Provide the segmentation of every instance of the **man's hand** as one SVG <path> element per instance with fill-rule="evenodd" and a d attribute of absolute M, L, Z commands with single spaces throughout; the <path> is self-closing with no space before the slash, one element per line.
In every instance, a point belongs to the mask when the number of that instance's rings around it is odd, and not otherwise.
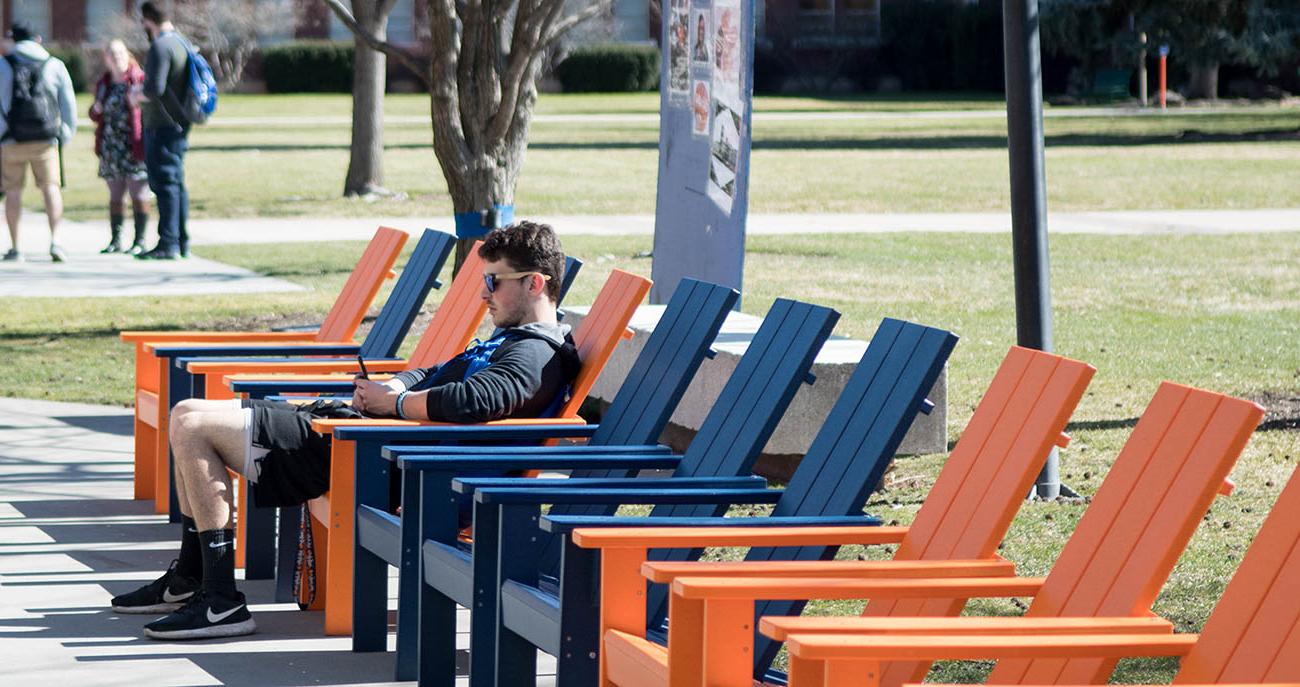
<path fill-rule="evenodd" d="M 374 416 L 396 416 L 395 406 L 397 397 L 401 390 L 393 383 L 376 382 L 358 377 L 354 380 L 354 392 L 352 404 L 355 409 L 363 413 Z"/>

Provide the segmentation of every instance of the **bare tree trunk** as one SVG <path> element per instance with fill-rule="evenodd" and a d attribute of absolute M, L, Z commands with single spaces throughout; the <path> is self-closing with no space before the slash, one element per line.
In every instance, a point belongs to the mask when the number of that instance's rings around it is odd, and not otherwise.
<path fill-rule="evenodd" d="M 430 95 L 434 153 L 442 169 L 455 214 L 494 212 L 495 206 L 511 206 L 524 155 L 532 112 L 537 97 L 536 84 L 546 52 L 572 28 L 597 15 L 608 12 L 613 0 L 594 0 L 572 13 L 564 13 L 565 0 L 474 0 L 427 0 L 431 48 L 427 59 L 391 43 L 364 26 L 355 8 L 351 13 L 341 0 L 323 0 L 364 45 L 397 60 L 419 74 Z M 456 265 L 457 271 L 473 242 L 467 239 L 458 242 Z M 390 8 L 394 0 L 373 0 Z M 381 115 L 377 107 L 370 112 Z"/>
<path fill-rule="evenodd" d="M 1193 67 L 1190 71 L 1189 98 L 1205 98 L 1213 100 L 1217 99 L 1219 63 L 1214 63 Z"/>
<path fill-rule="evenodd" d="M 345 179 L 344 196 L 355 196 L 373 193 L 384 193 L 383 143 L 384 135 L 383 106 L 385 92 L 386 56 L 358 39 L 355 44 L 352 99 L 353 109 L 349 165 Z M 395 0 L 352 0 L 352 13 L 359 25 L 372 35 L 382 40 L 386 37 L 386 27 L 388 15 Z"/>

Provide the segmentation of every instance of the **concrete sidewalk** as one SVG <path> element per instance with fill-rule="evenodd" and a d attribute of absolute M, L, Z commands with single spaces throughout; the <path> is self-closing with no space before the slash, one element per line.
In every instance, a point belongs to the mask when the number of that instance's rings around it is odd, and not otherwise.
<path fill-rule="evenodd" d="M 0 398 L 0 582 L 0 659 L 5 685 L 142 686 L 217 685 L 271 687 L 306 685 L 391 685 L 393 653 L 352 654 L 348 637 L 322 637 L 323 614 L 299 611 L 294 604 L 274 604 L 271 581 L 241 582 L 260 632 L 247 637 L 184 643 L 143 639 L 140 628 L 153 617 L 114 614 L 108 607 L 110 598 L 155 578 L 175 555 L 180 527 L 153 513 L 149 503 L 131 500 L 132 426 L 130 410 L 109 407 Z"/>
<path fill-rule="evenodd" d="M 1272 232 L 1300 232 L 1300 208 L 1242 210 L 1171 210 L 1151 211 L 1051 212 L 1048 223 L 1050 233 L 1126 234 L 1214 234 Z M 450 230 L 450 218 L 442 216 L 425 217 L 192 219 L 189 224 L 193 246 L 234 243 L 307 242 L 343 240 L 368 240 L 377 226 L 386 225 L 412 232 L 428 227 Z M 746 233 L 758 234 L 926 232 L 964 232 L 985 233 L 1010 232 L 1011 221 L 1009 212 L 979 213 L 855 213 L 749 214 Z M 589 234 L 606 235 L 644 235 L 654 233 L 654 215 L 545 215 L 528 217 L 551 224 L 563 235 Z M 108 229 L 106 220 L 80 222 L 64 221 L 60 241 L 75 255 L 95 254 L 107 241 Z M 28 211 L 23 218 L 23 247 L 41 259 L 47 259 L 48 233 L 41 215 Z"/>
<path fill-rule="evenodd" d="M 167 261 L 142 261 L 125 254 L 100 255 L 99 251 L 108 243 L 108 222 L 62 222 L 59 233 L 59 243 L 68 252 L 68 261 L 54 264 L 49 254 L 49 231 L 43 214 L 27 211 L 23 215 L 19 247 L 24 256 L 24 262 L 0 262 L 0 297 L 100 297 L 303 291 L 304 287 L 285 280 L 266 277 L 245 269 L 196 257 L 187 260 Z"/>
<path fill-rule="evenodd" d="M 24 214 L 20 247 L 28 257 L 27 263 L 0 263 L 0 296 L 79 297 L 294 291 L 302 288 L 289 282 L 260 276 L 246 270 L 202 259 L 203 246 L 236 243 L 321 242 L 369 239 L 377 226 L 392 226 L 414 234 L 426 227 L 450 229 L 447 217 L 311 218 L 253 218 L 192 220 L 189 226 L 197 257 L 183 261 L 165 262 L 138 261 L 122 255 L 99 255 L 109 233 L 106 221 L 63 222 L 59 240 L 69 253 L 68 263 L 52 264 L 48 255 L 49 238 L 43 215 L 29 211 Z M 1054 213 L 1049 219 L 1049 231 L 1054 234 L 1077 233 L 1112 235 L 1219 234 L 1269 232 L 1300 232 L 1300 209 L 1185 211 L 1137 211 Z M 749 234 L 833 234 L 901 232 L 944 232 L 1009 233 L 1010 215 L 997 213 L 850 214 L 751 214 L 747 230 Z M 652 235 L 654 228 L 653 215 L 545 215 L 534 218 L 554 225 L 561 235 Z"/>

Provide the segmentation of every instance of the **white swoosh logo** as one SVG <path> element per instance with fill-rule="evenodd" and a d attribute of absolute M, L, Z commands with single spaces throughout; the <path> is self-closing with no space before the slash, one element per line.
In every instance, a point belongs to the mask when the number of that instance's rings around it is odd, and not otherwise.
<path fill-rule="evenodd" d="M 242 608 L 244 607 L 241 605 L 221 613 L 213 613 L 212 607 L 208 607 L 206 611 L 206 615 L 208 622 L 215 624 L 227 618 Z"/>
<path fill-rule="evenodd" d="M 164 602 L 173 603 L 184 600 L 192 596 L 194 592 L 189 592 L 182 594 L 174 595 L 168 590 L 164 590 L 162 597 Z"/>
<path fill-rule="evenodd" d="M 227 541 L 221 542 L 212 542 L 209 544 L 209 548 L 217 549 L 231 544 L 233 542 Z"/>

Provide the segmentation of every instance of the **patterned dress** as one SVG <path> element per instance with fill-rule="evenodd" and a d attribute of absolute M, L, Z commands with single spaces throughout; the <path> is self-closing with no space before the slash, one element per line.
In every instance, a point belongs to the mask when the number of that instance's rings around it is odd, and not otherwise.
<path fill-rule="evenodd" d="M 104 127 L 98 176 L 107 179 L 125 179 L 142 180 L 146 178 L 147 174 L 144 162 L 134 159 L 132 153 L 130 109 L 127 99 L 128 85 L 124 83 L 110 83 L 103 103 L 103 123 Z"/>

